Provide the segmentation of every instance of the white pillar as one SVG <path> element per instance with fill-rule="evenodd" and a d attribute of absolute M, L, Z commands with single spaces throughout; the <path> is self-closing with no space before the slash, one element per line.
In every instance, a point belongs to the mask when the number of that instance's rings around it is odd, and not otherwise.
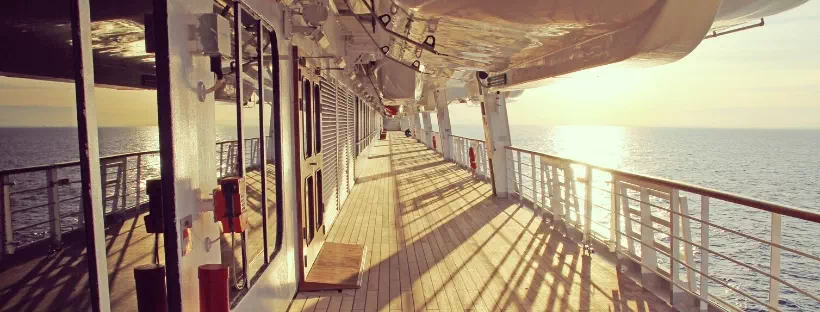
<path fill-rule="evenodd" d="M 105 235 L 103 191 L 100 170 L 97 117 L 95 97 L 92 45 L 92 37 L 90 17 L 90 2 L 86 0 L 72 0 L 70 4 L 70 14 L 75 81 L 76 111 L 81 183 L 80 188 L 80 213 L 86 222 L 84 226 L 85 230 L 87 273 L 88 277 L 88 296 L 92 311 L 99 312 L 111 311 Z"/>
<path fill-rule="evenodd" d="M 432 148 L 432 126 L 431 121 L 430 112 L 424 112 L 422 113 L 423 125 L 425 134 L 425 141 L 428 147 Z"/>
<path fill-rule="evenodd" d="M 216 187 L 215 130 L 215 102 L 213 93 L 200 102 L 196 89 L 187 87 L 199 83 L 212 87 L 216 82 L 210 66 L 210 60 L 200 53 L 190 53 L 190 20 L 186 17 L 209 13 L 213 10 L 211 1 L 166 0 L 154 5 L 154 23 L 156 47 L 157 101 L 162 184 L 162 199 L 164 215 L 164 242 L 167 289 L 168 311 L 199 311 L 199 286 L 196 281 L 198 265 L 221 262 L 219 245 L 215 247 L 202 243 L 206 237 L 212 240 L 221 234 L 218 224 L 214 222 L 213 201 L 209 193 Z M 191 245 L 184 244 L 190 238 Z"/>
<path fill-rule="evenodd" d="M 422 134 L 421 119 L 418 112 L 414 112 L 410 114 L 411 118 L 411 125 L 413 129 L 413 134 L 415 139 L 420 140 Z"/>
<path fill-rule="evenodd" d="M 485 138 L 493 183 L 493 187 L 495 195 L 502 198 L 506 198 L 508 193 L 507 178 L 507 165 L 505 148 L 511 144 L 509 125 L 504 94 L 499 92 L 494 92 L 484 95 L 482 106 L 482 116 L 485 133 Z"/>
<path fill-rule="evenodd" d="M 448 107 L 446 99 L 444 95 L 440 90 L 436 90 L 435 96 L 437 109 L 437 115 L 439 130 L 441 136 L 441 140 L 442 152 L 444 159 L 448 160 L 452 160 L 451 149 L 451 127 Z"/>

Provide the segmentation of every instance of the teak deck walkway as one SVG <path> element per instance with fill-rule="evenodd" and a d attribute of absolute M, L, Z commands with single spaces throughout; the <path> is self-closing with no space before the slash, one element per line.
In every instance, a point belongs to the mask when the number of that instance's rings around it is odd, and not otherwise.
<path fill-rule="evenodd" d="M 513 201 L 493 197 L 491 184 L 473 178 L 470 172 L 460 168 L 420 144 L 397 133 L 390 133 L 390 141 L 379 141 L 371 147 L 368 163 L 327 237 L 330 242 L 364 244 L 367 248 L 363 285 L 360 289 L 337 292 L 299 293 L 291 304 L 290 311 L 465 311 L 669 311 L 673 309 L 617 271 L 613 265 L 597 256 L 582 256 L 582 248 L 549 228 L 537 214 Z"/>

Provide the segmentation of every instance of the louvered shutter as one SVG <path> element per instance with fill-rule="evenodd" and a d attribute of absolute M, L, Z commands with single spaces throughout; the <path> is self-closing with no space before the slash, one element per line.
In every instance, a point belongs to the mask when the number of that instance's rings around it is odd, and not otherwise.
<path fill-rule="evenodd" d="M 346 89 L 343 85 L 339 84 L 337 86 L 337 103 L 336 101 L 338 116 L 338 132 L 338 155 L 339 159 L 338 166 L 338 187 L 340 204 L 343 204 L 347 196 L 349 188 L 348 187 L 347 171 L 349 160 L 346 146 L 348 138 L 346 127 L 347 105 L 347 101 L 348 93 Z"/>
<path fill-rule="evenodd" d="M 321 98 L 321 117 L 322 135 L 321 139 L 323 162 L 322 174 L 323 176 L 323 200 L 326 205 L 326 209 L 338 209 L 340 204 L 338 200 L 338 167 L 339 169 L 338 146 L 337 115 L 335 82 L 322 77 L 320 82 Z"/>

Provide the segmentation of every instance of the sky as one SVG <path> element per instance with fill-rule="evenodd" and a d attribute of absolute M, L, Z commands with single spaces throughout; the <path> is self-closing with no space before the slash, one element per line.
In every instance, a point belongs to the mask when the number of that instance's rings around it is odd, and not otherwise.
<path fill-rule="evenodd" d="M 508 106 L 510 124 L 543 125 L 604 125 L 670 127 L 749 128 L 820 128 L 820 1 L 815 0 L 795 9 L 766 19 L 766 26 L 704 41 L 693 53 L 678 62 L 649 68 L 622 68 L 616 65 L 589 70 L 540 88 L 528 90 Z M 0 127 L 74 126 L 75 122 L 73 84 L 0 77 Z M 97 88 L 98 123 L 104 127 L 157 125 L 156 93 L 152 91 L 127 91 Z M 480 124 L 480 112 L 477 107 L 460 104 L 450 105 L 451 124 Z M 217 124 L 232 124 L 236 113 L 231 105 L 217 105 Z"/>

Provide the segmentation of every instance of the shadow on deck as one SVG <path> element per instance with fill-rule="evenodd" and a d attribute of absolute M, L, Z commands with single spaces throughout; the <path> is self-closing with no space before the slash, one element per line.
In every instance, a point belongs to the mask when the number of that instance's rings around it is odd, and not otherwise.
<path fill-rule="evenodd" d="M 610 263 L 597 256 L 583 256 L 581 246 L 550 227 L 543 217 L 517 202 L 493 197 L 491 185 L 475 178 L 470 173 L 443 159 L 424 146 L 397 133 L 391 133 L 389 141 L 380 141 L 375 145 L 365 170 L 344 206 L 329 235 L 330 242 L 365 244 L 368 249 L 368 259 L 362 288 L 338 293 L 298 293 L 289 311 L 384 311 L 389 310 L 412 311 L 439 310 L 446 311 L 668 311 L 673 309 L 622 274 Z"/>

